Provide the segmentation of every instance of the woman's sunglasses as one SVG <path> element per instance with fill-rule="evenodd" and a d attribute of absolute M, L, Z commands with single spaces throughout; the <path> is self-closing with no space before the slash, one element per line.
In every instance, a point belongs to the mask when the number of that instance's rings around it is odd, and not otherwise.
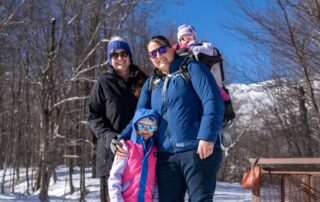
<path fill-rule="evenodd" d="M 118 52 L 113 52 L 110 54 L 110 58 L 117 59 L 119 56 L 123 58 L 127 58 L 129 54 L 127 53 L 129 52 L 124 51 L 117 53 Z"/>
<path fill-rule="evenodd" d="M 158 126 L 147 125 L 141 124 L 143 123 L 138 123 L 137 125 L 137 129 L 141 131 L 145 130 L 146 128 L 148 132 L 154 132 L 157 127 Z"/>
<path fill-rule="evenodd" d="M 157 53 L 161 54 L 165 54 L 167 51 L 167 46 L 161 46 L 161 47 L 155 50 L 149 52 L 149 57 L 154 59 L 155 58 L 157 57 Z"/>

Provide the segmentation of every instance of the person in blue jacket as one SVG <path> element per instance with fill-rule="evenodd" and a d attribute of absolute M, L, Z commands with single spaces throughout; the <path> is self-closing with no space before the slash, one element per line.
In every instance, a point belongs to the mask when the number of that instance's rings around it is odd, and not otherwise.
<path fill-rule="evenodd" d="M 187 189 L 190 201 L 212 201 L 216 183 L 216 178 L 222 159 L 222 152 L 220 146 L 219 133 L 221 129 L 224 112 L 224 104 L 217 83 L 206 67 L 202 64 L 194 60 L 189 61 L 187 65 L 187 70 L 191 78 L 191 82 L 187 81 L 180 72 L 180 65 L 184 58 L 176 55 L 168 39 L 163 36 L 155 36 L 149 42 L 147 46 L 149 57 L 155 68 L 153 76 L 148 78 L 143 87 L 138 101 L 137 108 L 152 108 L 160 114 L 162 120 L 158 128 L 158 134 L 156 142 L 158 149 L 156 171 L 159 193 L 159 201 L 183 201 Z M 122 130 L 121 137 L 125 140 L 130 139 L 131 130 L 130 123 L 123 132 Z M 124 151 L 118 146 L 117 154 L 126 155 Z"/>

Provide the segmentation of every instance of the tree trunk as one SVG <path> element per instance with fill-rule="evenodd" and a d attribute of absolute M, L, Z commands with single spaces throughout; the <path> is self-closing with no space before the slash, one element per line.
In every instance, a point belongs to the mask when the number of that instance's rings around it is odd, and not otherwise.
<path fill-rule="evenodd" d="M 304 153 L 304 157 L 312 157 L 313 155 L 312 148 L 311 150 L 312 139 L 310 136 L 311 133 L 310 128 L 308 122 L 307 109 L 305 103 L 306 98 L 305 96 L 305 92 L 302 86 L 300 86 L 299 89 L 299 103 L 300 117 L 300 121 L 302 126 L 301 128 L 302 132 L 301 136 L 302 140 L 302 145 Z"/>
<path fill-rule="evenodd" d="M 80 171 L 80 190 L 81 194 L 80 201 L 85 201 L 86 192 L 85 185 L 85 151 L 84 153 L 85 147 L 85 143 L 84 134 L 82 131 L 81 135 L 82 133 L 81 137 L 82 138 L 81 153 L 81 157 L 80 162 L 81 160 Z M 80 128 L 82 128 L 81 126 Z"/>
<path fill-rule="evenodd" d="M 73 175 L 74 171 L 73 164 L 73 160 L 72 158 L 68 158 L 67 160 L 69 163 L 69 180 L 70 194 L 73 194 L 75 189 L 73 183 Z"/>
<path fill-rule="evenodd" d="M 42 105 L 43 125 L 43 129 L 41 143 L 40 151 L 42 164 L 41 168 L 40 191 L 39 198 L 41 202 L 49 201 L 48 192 L 50 180 L 52 174 L 53 168 L 52 164 L 53 164 L 51 156 L 52 154 L 52 135 L 54 134 L 53 127 L 53 114 L 52 110 L 54 102 L 53 97 L 54 99 L 53 92 L 54 92 L 53 73 L 52 65 L 54 56 L 55 46 L 55 19 L 53 19 L 51 25 L 50 51 L 49 53 L 47 66 L 42 75 L 42 88 L 41 92 L 42 98 Z"/>

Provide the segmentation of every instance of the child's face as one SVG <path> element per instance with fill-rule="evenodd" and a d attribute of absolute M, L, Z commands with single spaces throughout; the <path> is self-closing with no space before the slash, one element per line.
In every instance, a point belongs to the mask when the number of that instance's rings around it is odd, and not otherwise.
<path fill-rule="evenodd" d="M 195 40 L 195 38 L 194 34 L 185 34 L 187 35 L 183 35 L 180 40 L 181 44 L 186 45 L 192 40 Z"/>
<path fill-rule="evenodd" d="M 157 126 L 154 126 L 140 123 L 138 124 L 137 125 L 137 134 L 143 136 L 145 141 L 146 140 L 147 140 L 153 136 L 157 129 Z"/>

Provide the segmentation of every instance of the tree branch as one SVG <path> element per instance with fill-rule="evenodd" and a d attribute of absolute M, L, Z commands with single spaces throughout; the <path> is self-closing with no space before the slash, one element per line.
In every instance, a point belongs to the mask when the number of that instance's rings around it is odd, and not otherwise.
<path fill-rule="evenodd" d="M 88 96 L 84 96 L 86 97 L 75 97 L 69 98 L 62 100 L 57 103 L 54 104 L 52 108 L 52 109 L 59 106 L 60 105 L 66 102 L 75 101 L 80 100 L 84 100 L 90 97 Z"/>

